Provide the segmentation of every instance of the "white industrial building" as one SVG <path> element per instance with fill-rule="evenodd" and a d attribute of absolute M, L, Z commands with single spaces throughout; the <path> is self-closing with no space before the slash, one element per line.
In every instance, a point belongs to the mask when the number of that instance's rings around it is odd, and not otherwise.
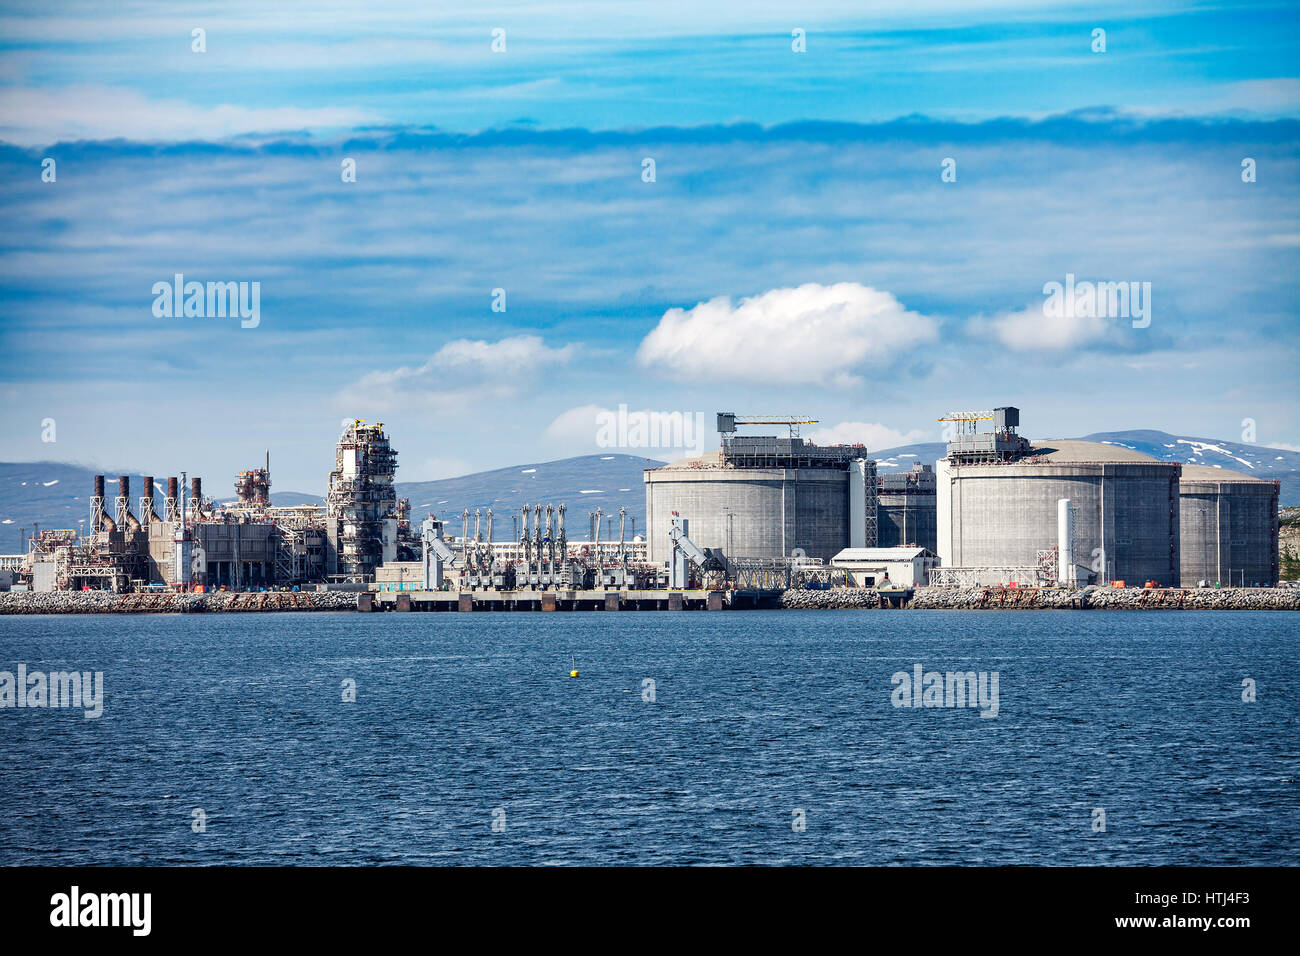
<path fill-rule="evenodd" d="M 847 548 L 836 554 L 831 561 L 831 567 L 847 571 L 847 584 L 857 587 L 874 587 L 886 584 L 904 587 L 923 586 L 927 584 L 930 570 L 939 565 L 939 557 L 933 552 L 923 547 L 896 547 L 892 548 Z"/>

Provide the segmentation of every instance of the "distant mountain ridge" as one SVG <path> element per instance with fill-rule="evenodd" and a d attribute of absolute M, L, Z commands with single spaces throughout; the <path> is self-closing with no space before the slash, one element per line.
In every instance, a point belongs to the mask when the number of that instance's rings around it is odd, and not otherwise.
<path fill-rule="evenodd" d="M 566 504 L 566 529 L 569 539 L 587 538 L 590 528 L 589 513 L 601 509 L 606 524 L 616 536 L 619 507 L 627 508 L 630 535 L 632 519 L 638 533 L 644 530 L 645 510 L 643 470 L 664 465 L 664 461 L 623 454 L 581 456 L 556 461 L 528 463 L 455 478 L 397 484 L 398 496 L 410 498 L 413 523 L 431 512 L 449 521 L 452 532 L 460 534 L 460 517 L 465 510 L 470 511 L 469 528 L 473 529 L 473 512 L 477 508 L 494 510 L 495 538 L 514 534 L 512 515 L 518 515 L 523 504 Z"/>
<path fill-rule="evenodd" d="M 476 509 L 494 509 L 496 538 L 514 534 L 513 518 L 524 504 L 567 504 L 566 523 L 570 538 L 585 538 L 590 531 L 589 513 L 600 507 L 616 534 L 618 508 L 625 507 L 639 534 L 644 530 L 645 499 L 642 472 L 665 462 L 626 454 L 582 456 L 547 462 L 535 462 L 434 481 L 397 483 L 397 495 L 411 499 L 413 521 L 431 512 L 449 521 L 453 532 L 459 533 L 459 515 Z M 44 528 L 80 528 L 86 517 L 93 474 L 108 474 L 108 495 L 116 494 L 116 471 L 63 463 L 0 463 L 0 554 L 19 550 L 21 528 L 31 529 L 36 521 Z M 1300 505 L 1300 453 L 1260 445 L 1174 435 L 1153 429 L 1091 433 L 1082 438 L 1135 450 L 1160 460 L 1216 466 L 1280 483 L 1282 505 Z M 943 442 L 914 443 L 871 452 L 882 474 L 909 469 L 915 460 L 933 465 L 945 452 Z M 322 502 L 319 496 L 288 491 L 272 493 L 273 502 L 280 506 Z M 143 485 L 141 476 L 131 475 L 133 499 L 138 497 Z"/>

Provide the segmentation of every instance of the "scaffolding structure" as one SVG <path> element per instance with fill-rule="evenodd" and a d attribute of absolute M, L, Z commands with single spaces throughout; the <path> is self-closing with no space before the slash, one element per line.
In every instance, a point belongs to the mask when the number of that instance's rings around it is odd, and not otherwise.
<path fill-rule="evenodd" d="M 929 573 L 929 585 L 945 587 L 968 587 L 991 586 L 990 579 L 995 578 L 1000 582 L 1014 582 L 1022 586 L 1041 586 L 1049 583 L 1040 567 L 1010 566 L 981 566 L 979 567 L 939 567 L 931 569 Z M 1055 579 L 1054 573 L 1051 580 Z"/>
<path fill-rule="evenodd" d="M 280 526 L 276 541 L 274 573 L 276 581 L 285 584 L 300 584 L 306 581 L 307 533 L 305 529 Z"/>
<path fill-rule="evenodd" d="M 732 588 L 743 590 L 785 590 L 799 588 L 809 585 L 834 586 L 846 586 L 848 572 L 844 569 L 831 567 L 819 559 L 780 557 L 736 557 L 726 561 Z"/>
<path fill-rule="evenodd" d="M 1060 575 L 1059 564 L 1059 546 L 1055 546 L 1045 549 L 1040 549 L 1036 552 L 1038 577 L 1041 582 L 1054 584 L 1059 582 Z"/>

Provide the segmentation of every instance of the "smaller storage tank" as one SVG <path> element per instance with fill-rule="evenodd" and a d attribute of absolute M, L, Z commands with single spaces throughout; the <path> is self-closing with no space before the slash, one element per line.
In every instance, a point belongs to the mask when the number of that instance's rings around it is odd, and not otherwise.
<path fill-rule="evenodd" d="M 882 473 L 878 479 L 878 546 L 882 548 L 909 547 L 916 546 L 937 553 L 936 476 L 931 466 L 916 462 L 909 471 L 898 473 Z"/>
<path fill-rule="evenodd" d="M 1185 465 L 1179 483 L 1181 583 L 1182 587 L 1195 587 L 1204 582 L 1210 586 L 1275 586 L 1278 580 L 1278 514 L 1279 486 L 1277 482 L 1261 480 L 1230 470 L 1199 465 Z"/>

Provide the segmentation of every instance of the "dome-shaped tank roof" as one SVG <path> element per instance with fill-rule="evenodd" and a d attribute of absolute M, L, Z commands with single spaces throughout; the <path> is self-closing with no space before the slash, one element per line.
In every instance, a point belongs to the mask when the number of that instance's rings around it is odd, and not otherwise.
<path fill-rule="evenodd" d="M 1114 462 L 1127 463 L 1160 463 L 1156 458 L 1123 446 L 1107 443 L 1076 440 L 1050 439 L 1033 442 L 1030 455 L 1037 458 L 1043 458 L 1054 463 L 1110 463 Z"/>
<path fill-rule="evenodd" d="M 722 467 L 722 454 L 720 450 L 715 450 L 701 455 L 682 458 L 652 470 L 673 470 L 707 468 L 717 468 Z"/>
<path fill-rule="evenodd" d="M 1233 470 L 1211 466 L 1190 464 L 1183 467 L 1181 480 L 1185 482 L 1251 483 L 1256 484 L 1271 484 L 1268 480 L 1258 478 Z"/>

